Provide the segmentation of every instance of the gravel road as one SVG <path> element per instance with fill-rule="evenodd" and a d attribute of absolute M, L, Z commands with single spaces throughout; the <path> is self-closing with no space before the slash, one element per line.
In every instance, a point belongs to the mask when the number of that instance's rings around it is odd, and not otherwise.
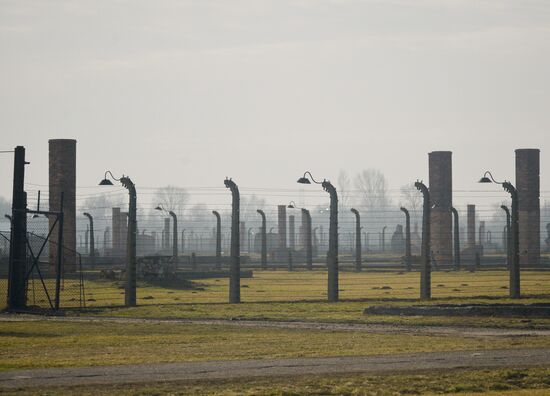
<path fill-rule="evenodd" d="M 316 358 L 198 362 L 85 367 L 81 368 L 60 368 L 11 371 L 0 373 L 0 389 L 7 389 L 35 387 L 154 382 L 159 381 L 174 381 L 204 379 L 227 379 L 247 377 L 255 377 L 351 373 L 361 372 L 368 373 L 416 372 L 424 370 L 470 368 L 516 367 L 543 366 L 550 366 L 550 349 L 510 349 L 508 350 L 494 350 L 422 353 L 358 357 Z"/>

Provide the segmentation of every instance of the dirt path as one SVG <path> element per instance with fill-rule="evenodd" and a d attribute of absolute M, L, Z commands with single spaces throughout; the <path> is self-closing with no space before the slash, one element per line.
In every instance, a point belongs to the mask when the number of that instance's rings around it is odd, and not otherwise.
<path fill-rule="evenodd" d="M 158 364 L 106 366 L 25 370 L 0 373 L 0 389 L 6 389 L 34 387 L 129 383 L 207 379 L 226 379 L 248 377 L 254 377 L 348 373 L 358 372 L 371 373 L 416 372 L 423 370 L 471 368 L 550 366 L 550 349 L 513 349 L 511 350 L 494 350 L 424 353 L 361 357 L 314 358 L 289 359 L 197 362 Z"/>
<path fill-rule="evenodd" d="M 365 332 L 386 334 L 405 333 L 436 335 L 455 335 L 477 337 L 504 336 L 550 336 L 550 329 L 522 329 L 485 327 L 441 326 L 425 326 L 382 324 L 366 324 L 292 321 L 258 320 L 198 319 L 165 319 L 143 318 L 95 317 L 73 317 L 51 316 L 19 315 L 5 314 L 0 316 L 0 321 L 56 321 L 89 322 L 134 323 L 159 323 L 182 324 L 223 325 L 250 327 L 261 327 L 291 329 L 300 329 Z"/>

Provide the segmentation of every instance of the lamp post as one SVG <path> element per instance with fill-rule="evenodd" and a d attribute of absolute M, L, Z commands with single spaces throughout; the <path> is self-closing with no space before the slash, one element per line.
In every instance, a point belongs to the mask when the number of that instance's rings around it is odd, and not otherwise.
<path fill-rule="evenodd" d="M 251 238 L 253 234 L 252 232 L 252 228 L 249 228 L 247 232 L 247 237 L 248 253 L 250 256 L 251 252 Z"/>
<path fill-rule="evenodd" d="M 261 216 L 262 220 L 262 224 L 260 228 L 261 236 L 261 269 L 263 270 L 267 269 L 267 246 L 266 223 L 266 217 L 264 211 L 260 209 L 257 209 L 257 213 Z"/>
<path fill-rule="evenodd" d="M 87 228 L 84 234 L 84 251 L 89 254 L 89 226 L 87 226 Z"/>
<path fill-rule="evenodd" d="M 181 233 L 181 251 L 183 255 L 185 251 L 185 233 L 186 229 L 183 229 Z"/>
<path fill-rule="evenodd" d="M 387 226 L 384 226 L 382 230 L 381 239 L 382 237 L 382 252 L 386 253 L 385 252 L 385 233 Z"/>
<path fill-rule="evenodd" d="M 486 171 L 483 177 L 478 181 L 481 183 L 492 183 L 500 184 L 506 192 L 510 193 L 511 199 L 511 261 L 509 268 L 510 275 L 509 288 L 510 298 L 517 299 L 521 297 L 520 290 L 520 279 L 519 256 L 519 238 L 518 215 L 518 193 L 516 188 L 508 181 L 499 182 L 495 180 L 490 172 Z"/>
<path fill-rule="evenodd" d="M 305 238 L 304 238 L 306 258 L 306 269 L 311 271 L 313 267 L 312 258 L 313 254 L 312 241 L 312 226 L 311 215 L 309 210 L 304 208 L 298 208 L 294 202 L 295 201 L 291 201 L 287 207 L 290 208 L 300 209 L 302 213 L 303 219 L 305 219 L 304 226 Z"/>
<path fill-rule="evenodd" d="M 103 253 L 105 257 L 107 254 L 107 245 L 109 237 L 109 227 L 108 227 L 104 230 L 103 237 Z"/>
<path fill-rule="evenodd" d="M 178 256 L 178 233 L 177 216 L 173 211 L 169 211 L 165 209 L 160 204 L 154 209 L 156 210 L 166 212 L 172 217 L 173 221 L 173 232 L 172 238 L 173 240 L 172 245 L 174 263 L 177 264 Z"/>
<path fill-rule="evenodd" d="M 454 266 L 456 271 L 460 270 L 461 261 L 460 254 L 460 249 L 459 226 L 459 217 L 458 212 L 455 207 L 451 207 L 451 211 L 453 215 L 454 219 Z"/>
<path fill-rule="evenodd" d="M 362 253 L 361 238 L 361 234 L 360 215 L 357 209 L 351 207 L 350 211 L 355 215 L 356 222 L 355 243 L 355 268 L 357 272 L 361 272 L 362 260 Z"/>
<path fill-rule="evenodd" d="M 106 171 L 104 179 L 98 184 L 102 186 L 112 186 L 113 184 L 107 177 L 108 173 L 113 180 L 118 181 L 128 190 L 129 194 L 128 228 L 127 254 L 126 265 L 125 301 L 125 305 L 128 307 L 136 306 L 136 250 L 137 228 L 137 196 L 135 186 L 129 177 L 123 175 L 120 179 L 115 178 L 110 171 Z"/>
<path fill-rule="evenodd" d="M 511 223 L 511 217 L 510 212 L 507 206 L 503 205 L 501 205 L 501 209 L 505 210 L 506 216 L 506 245 L 507 263 L 507 267 L 510 268 L 511 261 L 512 255 L 512 250 L 511 229 L 510 231 Z"/>
<path fill-rule="evenodd" d="M 86 212 L 82 214 L 87 217 L 89 220 L 89 238 L 90 254 L 89 254 L 91 262 L 93 268 L 95 264 L 95 242 L 94 229 L 94 225 L 93 218 L 91 214 L 87 212 Z"/>
<path fill-rule="evenodd" d="M 230 268 L 229 303 L 240 303 L 240 219 L 240 196 L 238 186 L 230 179 L 225 178 L 224 183 L 225 187 L 230 189 L 232 196 L 232 206 L 231 229 L 231 246 L 230 253 L 231 257 Z"/>
<path fill-rule="evenodd" d="M 323 188 L 330 195 L 330 213 L 329 236 L 329 247 L 327 260 L 328 272 L 328 302 L 338 302 L 338 197 L 335 187 L 327 180 L 323 180 L 323 182 L 317 182 L 313 177 L 309 171 L 306 171 L 302 177 L 298 179 L 298 183 L 303 184 L 311 184 L 310 180 L 317 184 L 321 184 Z M 305 176 L 309 175 L 309 179 Z"/>
<path fill-rule="evenodd" d="M 215 215 L 216 219 L 216 269 L 220 270 L 221 268 L 221 218 L 219 212 L 218 212 L 214 210 L 211 212 Z"/>
<path fill-rule="evenodd" d="M 431 259 L 430 236 L 430 213 L 431 209 L 430 202 L 430 194 L 428 189 L 425 184 L 420 181 L 415 182 L 415 186 L 423 195 L 423 219 L 422 242 L 422 257 L 423 261 L 421 269 L 420 290 L 420 299 L 427 299 L 431 298 Z"/>
<path fill-rule="evenodd" d="M 410 221 L 410 214 L 408 210 L 404 207 L 400 207 L 400 209 L 405 215 L 405 221 L 406 219 L 405 226 L 405 261 L 406 269 L 410 272 L 412 268 L 411 251 L 411 244 Z"/>

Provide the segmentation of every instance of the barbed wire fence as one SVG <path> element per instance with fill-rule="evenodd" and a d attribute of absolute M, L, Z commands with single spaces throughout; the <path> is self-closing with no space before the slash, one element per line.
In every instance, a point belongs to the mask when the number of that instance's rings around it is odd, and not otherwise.
<path fill-rule="evenodd" d="M 241 241 L 242 301 L 326 301 L 326 257 L 329 225 L 328 196 L 322 191 L 286 190 L 262 188 L 241 188 L 241 197 L 245 203 L 241 208 Z M 183 205 L 178 221 L 178 258 L 172 258 L 172 220 L 164 213 L 156 210 L 155 187 L 138 187 L 138 231 L 137 242 L 138 264 L 138 304 L 165 304 L 227 302 L 231 204 L 228 191 L 222 187 L 197 187 L 186 189 L 195 202 Z M 412 271 L 407 273 L 404 261 L 404 215 L 400 210 L 400 190 L 389 190 L 387 196 L 391 203 L 383 207 L 369 207 L 360 201 L 362 193 L 356 190 L 349 190 L 345 204 L 339 207 L 339 248 L 340 294 L 342 300 L 387 299 L 416 299 L 419 295 L 419 259 L 422 234 L 422 208 L 409 208 L 411 219 Z M 116 187 L 106 193 L 91 186 L 79 188 L 77 194 L 77 270 L 63 276 L 63 307 L 106 306 L 124 305 L 126 243 L 125 214 L 127 207 L 126 190 Z M 451 263 L 439 263 L 433 268 L 432 289 L 434 298 L 451 298 L 508 297 L 508 280 L 505 231 L 506 217 L 499 205 L 509 203 L 505 194 L 478 190 L 455 190 L 453 194 L 459 214 L 459 240 L 462 248 L 467 244 L 466 202 L 476 204 L 476 244 L 483 246 L 483 253 L 478 263 L 464 256 L 461 271 L 454 271 Z M 550 235 L 546 235 L 546 224 L 550 223 L 550 211 L 546 203 L 541 208 L 541 261 L 536 265 L 522 266 L 522 292 L 524 296 L 547 299 L 550 295 Z M 306 270 L 301 211 L 286 207 L 286 246 L 291 253 L 283 258 L 278 253 L 278 205 L 286 205 L 294 201 L 311 212 L 313 235 L 313 271 Z M 0 290 L 5 296 L 9 248 L 9 221 L 2 219 L 0 223 Z M 354 272 L 355 224 L 352 206 L 361 212 L 363 272 Z M 260 269 L 261 237 L 260 233 L 261 219 L 256 209 L 263 209 L 267 220 L 268 270 Z M 28 217 L 28 231 L 37 244 L 44 236 L 47 219 Z M 216 220 L 212 210 L 218 211 L 222 219 L 222 252 L 221 269 L 216 269 Z M 31 305 L 42 306 L 48 301 L 34 278 L 27 293 Z M 95 246 L 92 260 L 90 230 L 84 211 L 93 215 Z M 28 185 L 29 207 L 36 204 L 35 196 L 39 186 Z M 104 205 L 87 205 L 93 197 L 104 198 Z M 294 216 L 294 233 L 289 230 L 289 216 Z M 550 192 L 545 191 L 541 199 L 544 204 L 550 197 Z M 42 267 L 48 276 L 48 265 L 44 261 Z M 484 229 L 480 229 L 480 221 L 484 222 Z"/>

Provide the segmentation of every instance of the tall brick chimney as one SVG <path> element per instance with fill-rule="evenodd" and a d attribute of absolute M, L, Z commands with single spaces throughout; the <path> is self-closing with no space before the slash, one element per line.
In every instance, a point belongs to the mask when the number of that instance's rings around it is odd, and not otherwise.
<path fill-rule="evenodd" d="M 518 191 L 519 205 L 519 242 L 520 266 L 528 265 L 535 266 L 540 263 L 540 180 L 539 176 L 540 172 L 540 149 L 515 149 L 516 157 L 516 187 Z"/>
<path fill-rule="evenodd" d="M 453 257 L 452 244 L 452 215 L 451 211 L 452 203 L 452 152 L 448 151 L 435 151 L 429 153 L 429 189 L 433 207 L 431 211 L 431 247 L 435 258 L 438 264 L 452 264 Z"/>
<path fill-rule="evenodd" d="M 49 211 L 60 211 L 61 197 L 63 191 L 63 210 L 64 214 L 63 237 L 63 242 L 64 250 L 62 264 L 64 272 L 74 272 L 76 269 L 76 209 L 76 140 L 72 139 L 53 139 L 49 141 Z M 58 230 L 56 226 L 50 237 L 49 257 L 50 265 L 55 266 L 57 259 Z M 55 220 L 52 215 L 49 220 L 51 228 Z"/>

